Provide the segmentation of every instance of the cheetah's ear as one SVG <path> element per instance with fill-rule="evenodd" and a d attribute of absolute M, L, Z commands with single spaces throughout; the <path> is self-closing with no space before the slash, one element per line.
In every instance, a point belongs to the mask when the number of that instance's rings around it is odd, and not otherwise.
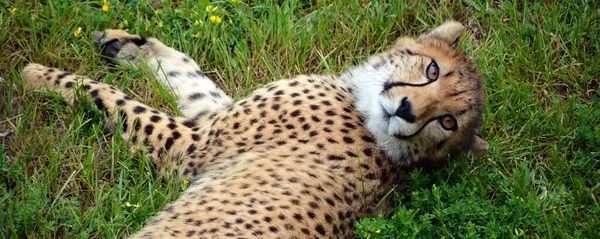
<path fill-rule="evenodd" d="M 456 47 L 459 39 L 463 32 L 464 26 L 460 23 L 455 21 L 451 21 L 445 23 L 431 31 L 431 32 L 421 37 L 422 38 L 437 38 L 442 40 L 448 43 L 451 47 Z"/>
<path fill-rule="evenodd" d="M 488 151 L 489 147 L 489 143 L 484 139 L 480 129 L 476 129 L 474 136 L 473 134 L 474 139 L 473 141 L 472 150 L 475 154 L 477 157 L 481 157 Z"/>

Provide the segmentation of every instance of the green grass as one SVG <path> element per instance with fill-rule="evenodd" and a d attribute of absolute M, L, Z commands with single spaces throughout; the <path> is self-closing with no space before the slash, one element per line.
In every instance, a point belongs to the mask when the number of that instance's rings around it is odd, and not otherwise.
<path fill-rule="evenodd" d="M 212 78 L 238 99 L 268 82 L 302 73 L 329 73 L 342 71 L 380 51 L 404 34 L 415 35 L 448 19 L 457 19 L 469 27 L 460 45 L 475 59 L 486 81 L 487 93 L 484 128 L 491 150 L 482 158 L 454 158 L 448 167 L 431 173 L 413 171 L 407 188 L 393 194 L 398 207 L 386 213 L 357 221 L 356 236 L 366 238 L 600 238 L 600 42 L 600 4 L 595 1 L 485 1 L 463 0 L 440 3 L 421 1 L 410 3 L 385 3 L 390 1 L 237 1 L 214 1 L 217 11 L 205 12 L 208 2 L 186 1 L 109 1 L 109 12 L 102 12 L 103 2 L 53 1 L 41 2 L 0 0 L 0 76 L 6 80 L 0 84 L 0 133 L 13 132 L 0 139 L 0 238 L 24 238 L 76 237 L 106 238 L 123 237 L 140 229 L 145 221 L 181 193 L 184 187 L 178 180 L 157 177 L 142 152 L 130 152 L 118 136 L 105 130 L 102 117 L 90 102 L 79 100 L 70 106 L 58 94 L 26 89 L 19 74 L 26 62 L 35 62 L 61 68 L 108 82 L 154 107 L 176 114 L 173 98 L 144 71 L 128 69 L 111 70 L 100 65 L 100 58 L 91 41 L 91 31 L 109 28 L 128 28 L 132 32 L 157 37 L 167 44 L 191 55 Z M 221 24 L 211 23 L 210 14 L 223 17 Z M 79 38 L 73 34 L 80 26 L 83 32 Z"/>

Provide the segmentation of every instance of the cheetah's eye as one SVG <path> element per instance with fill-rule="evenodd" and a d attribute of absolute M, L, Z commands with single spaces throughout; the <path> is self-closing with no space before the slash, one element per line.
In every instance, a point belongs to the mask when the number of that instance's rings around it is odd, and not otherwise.
<path fill-rule="evenodd" d="M 456 120 L 453 116 L 448 114 L 448 115 L 441 116 L 439 119 L 439 122 L 444 129 L 446 130 L 450 130 L 455 131 L 457 128 L 457 124 Z"/>
<path fill-rule="evenodd" d="M 426 70 L 426 74 L 427 78 L 431 81 L 434 81 L 438 79 L 439 75 L 439 68 L 436 62 L 432 60 L 432 61 L 428 66 Z"/>

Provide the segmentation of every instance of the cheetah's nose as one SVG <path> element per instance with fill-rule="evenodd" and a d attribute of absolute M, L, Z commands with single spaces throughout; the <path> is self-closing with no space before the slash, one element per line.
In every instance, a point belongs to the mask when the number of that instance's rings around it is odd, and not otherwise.
<path fill-rule="evenodd" d="M 122 48 L 122 44 L 117 40 L 113 39 L 113 40 L 107 42 L 102 45 L 102 49 L 101 53 L 103 56 L 101 60 L 101 62 L 105 65 L 114 64 L 114 60 L 121 49 Z"/>
<path fill-rule="evenodd" d="M 412 112 L 412 106 L 410 102 L 407 97 L 404 97 L 401 102 L 400 106 L 398 108 L 395 113 L 395 116 L 397 116 L 405 120 L 410 123 L 414 123 L 416 121 L 416 117 Z"/>

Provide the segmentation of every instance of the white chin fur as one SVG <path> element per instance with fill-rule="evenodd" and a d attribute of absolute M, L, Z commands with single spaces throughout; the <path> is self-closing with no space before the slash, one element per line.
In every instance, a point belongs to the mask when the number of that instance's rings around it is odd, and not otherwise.
<path fill-rule="evenodd" d="M 379 96 L 383 89 L 384 84 L 391 74 L 392 69 L 385 66 L 374 69 L 368 62 L 364 65 L 355 67 L 342 76 L 352 85 L 355 99 L 355 106 L 366 118 L 366 124 L 367 128 L 374 136 L 378 145 L 385 153 L 389 161 L 396 165 L 405 166 L 415 162 L 417 158 L 410 152 L 411 144 L 407 141 L 398 139 L 393 136 L 393 133 L 405 133 L 398 130 L 402 128 L 402 125 L 406 126 L 406 122 L 398 122 L 402 119 L 390 119 L 390 124 L 385 122 L 383 110 L 379 99 Z M 411 132 L 409 128 L 405 128 L 407 132 Z"/>

